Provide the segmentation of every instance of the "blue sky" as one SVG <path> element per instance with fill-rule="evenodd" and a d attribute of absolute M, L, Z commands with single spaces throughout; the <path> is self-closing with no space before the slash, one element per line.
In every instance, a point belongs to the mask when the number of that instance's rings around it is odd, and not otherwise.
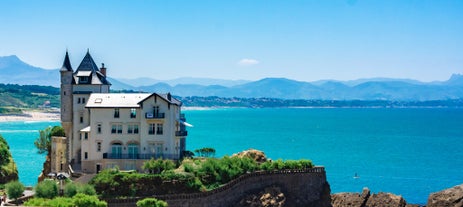
<path fill-rule="evenodd" d="M 377 0 L 277 1 L 270 0 L 188 1 L 107 1 L 95 0 L 67 1 L 37 1 L 1 0 L 0 5 L 0 56 L 15 55 L 31 65 L 47 68 L 60 68 L 67 48 L 74 68 L 79 64 L 88 48 L 98 65 L 105 62 L 109 75 L 118 78 L 150 77 L 157 79 L 172 79 L 182 77 L 204 77 L 211 78 L 257 80 L 266 77 L 282 77 L 304 81 L 327 79 L 347 80 L 376 77 L 409 78 L 423 81 L 446 80 L 454 73 L 463 73 L 463 1 L 394 0 L 381 1 Z"/>

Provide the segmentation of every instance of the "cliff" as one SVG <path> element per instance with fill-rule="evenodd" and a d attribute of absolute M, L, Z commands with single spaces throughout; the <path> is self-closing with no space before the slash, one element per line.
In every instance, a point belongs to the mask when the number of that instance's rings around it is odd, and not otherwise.
<path fill-rule="evenodd" d="M 385 193 L 381 192 L 377 194 L 371 194 L 369 188 L 364 188 L 362 193 L 339 193 L 331 195 L 331 199 L 332 207 L 410 207 L 418 205 L 413 205 L 407 204 L 403 197 L 389 193 Z"/>
<path fill-rule="evenodd" d="M 455 186 L 451 188 L 431 194 L 428 199 L 427 207 L 463 207 L 463 184 L 457 186 Z"/>

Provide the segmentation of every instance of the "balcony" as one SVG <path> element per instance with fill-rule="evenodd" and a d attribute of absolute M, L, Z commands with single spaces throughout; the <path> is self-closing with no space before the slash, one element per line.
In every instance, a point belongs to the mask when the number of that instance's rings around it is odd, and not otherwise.
<path fill-rule="evenodd" d="M 179 136 L 179 137 L 183 136 L 187 136 L 188 134 L 189 133 L 185 130 L 181 130 L 183 131 L 177 131 L 175 132 L 175 136 Z"/>
<path fill-rule="evenodd" d="M 165 117 L 165 113 L 145 113 L 145 118 L 148 119 L 164 119 Z"/>
<path fill-rule="evenodd" d="M 164 159 L 174 159 L 172 160 L 179 159 L 180 155 L 176 154 L 165 154 L 167 153 L 159 154 L 123 154 L 103 153 L 103 159 L 133 159 L 140 160 L 157 159 L 159 158 Z"/>

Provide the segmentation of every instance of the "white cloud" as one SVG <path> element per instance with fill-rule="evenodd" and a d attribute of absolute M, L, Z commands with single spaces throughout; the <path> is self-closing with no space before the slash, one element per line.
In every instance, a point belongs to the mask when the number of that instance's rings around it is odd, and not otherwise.
<path fill-rule="evenodd" d="M 259 61 L 254 59 L 250 59 L 244 58 L 245 59 L 241 59 L 238 63 L 238 65 L 243 66 L 249 66 L 259 64 Z"/>

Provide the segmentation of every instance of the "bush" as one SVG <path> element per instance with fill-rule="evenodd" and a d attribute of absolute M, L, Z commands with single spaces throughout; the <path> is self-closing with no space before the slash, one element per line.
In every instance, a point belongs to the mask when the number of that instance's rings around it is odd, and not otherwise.
<path fill-rule="evenodd" d="M 46 198 L 51 199 L 57 196 L 58 194 L 58 187 L 54 180 L 44 180 L 36 185 L 35 192 L 35 196 L 39 198 Z"/>
<path fill-rule="evenodd" d="M 66 184 L 64 190 L 64 196 L 68 197 L 72 197 L 77 194 L 77 187 L 75 183 L 70 182 Z"/>
<path fill-rule="evenodd" d="M 151 173 L 160 173 L 164 171 L 176 169 L 176 165 L 172 160 L 156 159 L 151 159 L 151 160 L 144 162 L 143 167 L 144 170 L 148 170 Z"/>
<path fill-rule="evenodd" d="M 103 207 L 107 206 L 107 203 L 105 201 L 101 201 L 96 197 L 98 196 L 92 196 L 79 193 L 75 195 L 72 200 L 74 201 L 75 206 L 80 207 Z"/>
<path fill-rule="evenodd" d="M 6 192 L 9 198 L 12 199 L 16 200 L 17 198 L 21 197 L 25 189 L 24 185 L 18 181 L 13 181 L 6 184 Z"/>
<path fill-rule="evenodd" d="M 167 202 L 160 200 L 155 199 L 157 198 L 146 198 L 142 200 L 140 200 L 136 203 L 137 207 L 166 207 L 168 206 Z"/>

